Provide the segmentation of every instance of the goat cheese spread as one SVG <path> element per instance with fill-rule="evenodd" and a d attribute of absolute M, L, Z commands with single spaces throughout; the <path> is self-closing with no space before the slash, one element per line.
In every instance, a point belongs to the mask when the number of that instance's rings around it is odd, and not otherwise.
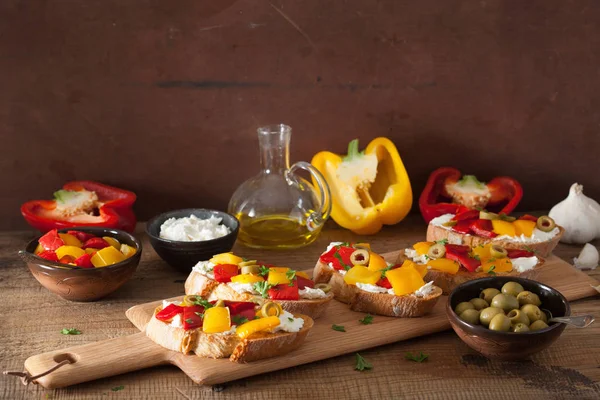
<path fill-rule="evenodd" d="M 523 257 L 511 259 L 512 264 L 514 269 L 520 273 L 533 269 L 538 263 L 539 259 L 535 256 L 531 256 L 533 257 Z"/>
<path fill-rule="evenodd" d="M 273 332 L 283 331 L 288 332 L 297 332 L 301 330 L 304 324 L 304 320 L 301 318 L 295 318 L 292 314 L 287 311 L 283 310 L 283 311 L 279 316 L 280 324 L 274 328 L 273 327 Z"/>
<path fill-rule="evenodd" d="M 176 328 L 183 328 L 182 315 L 183 314 L 178 314 L 174 317 L 173 317 L 169 325 Z"/>
<path fill-rule="evenodd" d="M 252 283 L 251 283 L 230 282 L 226 284 L 231 288 L 238 293 L 242 294 L 245 293 L 258 294 L 258 293 L 254 288 Z"/>
<path fill-rule="evenodd" d="M 451 221 L 454 216 L 454 214 L 444 214 L 431 220 L 430 223 L 432 225 L 439 226 L 445 229 L 451 230 L 451 227 L 447 227 L 442 224 L 449 222 L 450 221 Z"/>
<path fill-rule="evenodd" d="M 420 264 L 427 264 L 428 259 L 426 254 L 419 255 L 417 251 L 413 249 L 409 248 L 406 248 L 404 252 L 407 257 L 411 259 L 411 260 Z"/>
<path fill-rule="evenodd" d="M 380 286 L 369 284 L 368 284 L 357 282 L 356 287 L 360 289 L 368 292 L 377 293 L 387 293 L 388 289 L 385 288 Z"/>
<path fill-rule="evenodd" d="M 230 329 L 230 330 L 225 331 L 221 332 L 215 333 L 215 335 L 228 335 L 235 334 L 237 326 L 236 325 L 232 325 Z"/>
<path fill-rule="evenodd" d="M 331 242 L 328 246 L 325 252 L 321 254 L 324 254 L 330 251 L 333 247 L 345 244 L 342 242 Z"/>
<path fill-rule="evenodd" d="M 434 291 L 433 281 L 430 281 L 424 285 L 416 291 L 415 290 L 415 295 L 418 297 L 425 297 L 430 294 Z"/>
<path fill-rule="evenodd" d="M 211 240 L 225 236 L 232 231 L 226 226 L 221 224 L 222 218 L 212 216 L 207 219 L 201 219 L 192 214 L 190 217 L 176 218 L 169 218 L 161 225 L 159 238 L 176 241 L 191 242 Z"/>
<path fill-rule="evenodd" d="M 304 299 L 318 299 L 327 297 L 327 292 L 326 294 L 323 290 L 316 288 L 318 289 L 311 288 L 306 286 L 304 289 L 300 289 L 299 292 L 299 296 Z"/>
<path fill-rule="evenodd" d="M 193 271 L 194 271 L 206 276 L 211 279 L 214 279 L 214 276 L 213 269 L 215 265 L 209 261 L 200 261 L 193 267 Z"/>

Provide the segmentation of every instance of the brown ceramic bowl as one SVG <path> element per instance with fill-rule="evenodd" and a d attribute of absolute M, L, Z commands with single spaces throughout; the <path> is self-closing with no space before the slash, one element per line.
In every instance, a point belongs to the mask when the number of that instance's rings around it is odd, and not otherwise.
<path fill-rule="evenodd" d="M 449 296 L 446 308 L 446 312 L 453 329 L 467 345 L 490 359 L 509 360 L 517 360 L 526 358 L 548 347 L 557 340 L 565 328 L 565 324 L 551 323 L 549 327 L 538 331 L 519 333 L 493 331 L 479 325 L 472 325 L 460 319 L 454 310 L 457 304 L 478 297 L 482 290 L 488 288 L 496 288 L 500 290 L 505 283 L 511 281 L 520 283 L 524 288 L 538 295 L 542 303 L 541 308 L 549 311 L 555 317 L 570 316 L 570 306 L 565 297 L 558 291 L 544 284 L 528 279 L 512 277 L 490 277 L 470 281 L 460 285 L 453 290 Z"/>
<path fill-rule="evenodd" d="M 85 302 L 97 300 L 113 292 L 129 280 L 135 271 L 140 261 L 142 250 L 142 245 L 135 237 L 121 230 L 107 228 L 89 227 L 78 227 L 59 230 L 62 234 L 69 230 L 76 230 L 96 235 L 113 237 L 122 243 L 128 244 L 136 249 L 136 254 L 119 263 L 99 268 L 71 268 L 62 264 L 44 259 L 34 254 L 35 249 L 41 236 L 37 237 L 28 244 L 25 250 L 18 252 L 27 264 L 32 274 L 45 288 L 67 300 Z"/>

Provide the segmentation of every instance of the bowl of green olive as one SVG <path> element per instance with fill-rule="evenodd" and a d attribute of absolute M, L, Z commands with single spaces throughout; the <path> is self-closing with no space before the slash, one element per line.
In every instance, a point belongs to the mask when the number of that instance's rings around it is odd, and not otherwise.
<path fill-rule="evenodd" d="M 491 359 L 508 360 L 524 359 L 548 347 L 557 340 L 565 328 L 565 324 L 548 322 L 553 317 L 568 317 L 571 311 L 568 301 L 560 292 L 539 282 L 522 278 L 497 276 L 479 279 L 466 282 L 455 288 L 449 295 L 446 312 L 453 329 L 468 346 Z"/>

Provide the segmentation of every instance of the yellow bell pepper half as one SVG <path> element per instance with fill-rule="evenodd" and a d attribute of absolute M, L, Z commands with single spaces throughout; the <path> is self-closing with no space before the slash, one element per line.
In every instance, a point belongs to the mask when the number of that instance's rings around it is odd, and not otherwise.
<path fill-rule="evenodd" d="M 332 209 L 331 216 L 339 225 L 352 231 L 357 234 L 369 235 L 377 233 L 384 225 L 392 225 L 401 221 L 409 212 L 412 205 L 412 191 L 408 175 L 398 152 L 393 142 L 382 136 L 371 141 L 364 152 L 358 152 L 358 139 L 349 142 L 348 155 L 343 157 L 334 153 L 323 151 L 316 154 L 311 162 L 324 176 L 330 188 L 332 200 Z"/>

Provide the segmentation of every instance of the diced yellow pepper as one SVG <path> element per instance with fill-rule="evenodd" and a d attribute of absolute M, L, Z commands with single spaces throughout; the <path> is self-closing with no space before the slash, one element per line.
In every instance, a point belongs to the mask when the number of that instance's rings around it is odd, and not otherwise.
<path fill-rule="evenodd" d="M 111 246 L 109 246 L 99 250 L 92 256 L 91 260 L 92 264 L 96 267 L 103 267 L 118 263 L 126 259 L 124 254 L 118 250 Z"/>
<path fill-rule="evenodd" d="M 306 273 L 302 271 L 296 271 L 296 276 L 301 277 L 307 279 L 311 279 L 311 277 Z"/>
<path fill-rule="evenodd" d="M 419 272 L 412 266 L 407 266 L 387 271 L 386 275 L 394 291 L 395 295 L 400 296 L 413 293 L 424 285 L 425 283 Z"/>
<path fill-rule="evenodd" d="M 378 280 L 381 279 L 381 273 L 378 271 L 370 271 L 367 267 L 361 266 L 353 266 L 344 276 L 344 281 L 348 284 L 352 285 L 356 285 L 356 283 L 359 283 L 375 285 Z"/>
<path fill-rule="evenodd" d="M 427 266 L 424 264 L 416 264 L 416 263 L 412 261 L 407 259 L 403 263 L 400 268 L 408 267 L 409 266 L 414 268 L 420 273 L 421 277 L 424 277 L 427 273 Z"/>
<path fill-rule="evenodd" d="M 279 317 L 273 316 L 261 318 L 246 322 L 236 328 L 236 334 L 242 339 L 247 337 L 256 332 L 267 331 L 279 325 L 280 323 Z"/>
<path fill-rule="evenodd" d="M 485 245 L 480 245 L 472 248 L 472 254 L 473 256 L 477 256 L 481 262 L 483 262 L 488 259 L 491 258 L 490 247 L 491 249 L 491 243 L 489 243 Z"/>
<path fill-rule="evenodd" d="M 515 236 L 516 232 L 515 231 L 515 227 L 511 222 L 500 220 L 491 220 L 492 224 L 494 233 L 501 235 Z"/>
<path fill-rule="evenodd" d="M 116 248 L 114 249 L 120 250 L 121 246 L 120 242 L 116 239 L 108 236 L 105 236 L 101 238 L 103 239 L 110 245 L 114 247 Z"/>
<path fill-rule="evenodd" d="M 422 255 L 427 254 L 430 248 L 433 244 L 433 242 L 418 242 L 413 245 L 413 249 L 420 255 Z"/>
<path fill-rule="evenodd" d="M 206 333 L 218 333 L 227 331 L 231 329 L 231 325 L 230 314 L 229 308 L 225 307 L 212 307 L 204 310 L 204 314 L 202 330 Z"/>
<path fill-rule="evenodd" d="M 269 270 L 271 272 L 285 273 L 290 270 L 286 267 L 270 267 Z"/>
<path fill-rule="evenodd" d="M 511 260 L 509 258 L 505 257 L 506 258 L 492 259 L 486 262 L 482 263 L 481 268 L 481 272 L 489 272 L 494 265 L 493 272 L 510 272 L 513 268 Z"/>
<path fill-rule="evenodd" d="M 236 265 L 243 261 L 242 257 L 235 256 L 233 253 L 229 252 L 227 253 L 222 253 L 214 256 L 209 260 L 214 264 L 232 264 Z"/>
<path fill-rule="evenodd" d="M 126 244 L 121 244 L 119 251 L 127 258 L 131 257 L 132 256 L 136 253 L 136 249 L 133 247 Z"/>
<path fill-rule="evenodd" d="M 74 257 L 74 258 L 78 258 L 85 254 L 85 251 L 79 247 L 63 245 L 56 250 L 56 254 L 59 260 L 63 257 L 68 255 Z"/>
<path fill-rule="evenodd" d="M 523 235 L 527 237 L 531 237 L 535 228 L 537 224 L 536 222 L 527 220 L 514 220 L 513 223 L 516 233 L 517 236 Z"/>
<path fill-rule="evenodd" d="M 87 248 L 83 250 L 85 251 L 85 253 L 89 254 L 93 254 L 99 250 L 95 248 Z"/>
<path fill-rule="evenodd" d="M 261 276 L 249 274 L 242 274 L 231 277 L 231 282 L 238 283 L 250 283 L 261 282 L 265 280 L 261 277 Z"/>
<path fill-rule="evenodd" d="M 35 255 L 39 254 L 44 251 L 44 249 L 42 245 L 38 243 L 38 244 L 35 249 L 34 252 Z"/>
<path fill-rule="evenodd" d="M 454 275 L 459 271 L 460 265 L 458 262 L 445 258 L 441 258 L 439 259 L 432 259 L 428 260 L 427 264 L 431 269 L 447 273 Z"/>
<path fill-rule="evenodd" d="M 58 233 L 59 236 L 63 241 L 66 246 L 82 247 L 82 243 L 81 242 L 78 238 L 73 235 L 64 233 Z"/>
<path fill-rule="evenodd" d="M 369 252 L 369 258 L 368 269 L 371 271 L 379 271 L 384 269 L 387 268 L 387 263 L 383 257 L 373 252 Z"/>
<path fill-rule="evenodd" d="M 287 277 L 286 272 L 279 272 L 275 271 L 272 269 L 270 269 L 267 282 L 272 285 L 285 284 L 291 283 L 290 282 L 290 281 Z"/>

